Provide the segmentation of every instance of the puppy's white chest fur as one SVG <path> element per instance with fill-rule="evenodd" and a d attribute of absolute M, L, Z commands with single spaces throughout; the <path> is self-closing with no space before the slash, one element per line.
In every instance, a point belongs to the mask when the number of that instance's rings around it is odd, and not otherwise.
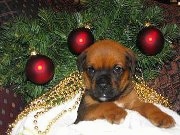
<path fill-rule="evenodd" d="M 116 101 L 114 103 L 119 107 L 124 108 L 124 104 Z"/>

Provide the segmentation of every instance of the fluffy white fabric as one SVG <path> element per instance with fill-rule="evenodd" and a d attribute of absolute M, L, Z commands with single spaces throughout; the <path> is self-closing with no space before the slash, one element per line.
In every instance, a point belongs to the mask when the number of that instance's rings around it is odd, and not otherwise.
<path fill-rule="evenodd" d="M 134 111 L 130 110 L 127 110 L 128 114 L 125 119 L 122 123 L 118 125 L 116 124 L 111 124 L 104 120 L 87 121 L 83 121 L 77 124 L 73 124 L 77 116 L 77 108 L 70 112 L 65 113 L 60 119 L 58 119 L 56 123 L 52 126 L 48 135 L 121 135 L 150 135 L 154 134 L 159 135 L 180 135 L 180 116 L 175 112 L 171 110 L 160 105 L 157 105 L 161 110 L 167 113 L 173 117 L 175 119 L 176 123 L 175 127 L 167 129 L 161 128 L 156 127 L 153 125 L 145 118 L 138 113 Z M 80 95 L 76 95 L 73 99 L 67 102 L 66 103 L 53 108 L 38 118 L 38 127 L 42 130 L 44 130 L 49 122 L 50 121 L 58 114 L 64 109 L 67 109 L 73 105 L 79 96 Z M 17 135 L 21 134 L 26 135 L 38 135 L 34 129 L 34 123 L 33 125 L 34 115 L 37 112 L 29 112 L 29 115 L 18 122 L 12 132 L 12 135 Z"/>

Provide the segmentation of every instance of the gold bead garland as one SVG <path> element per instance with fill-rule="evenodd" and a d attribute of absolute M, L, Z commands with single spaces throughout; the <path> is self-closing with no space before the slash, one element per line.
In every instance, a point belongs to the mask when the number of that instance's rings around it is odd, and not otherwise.
<path fill-rule="evenodd" d="M 75 72 L 70 75 L 64 79 L 58 84 L 50 90 L 38 98 L 33 101 L 20 113 L 15 121 L 10 126 L 9 124 L 9 128 L 7 131 L 7 135 L 11 135 L 12 130 L 18 122 L 19 121 L 25 117 L 31 112 L 33 111 L 37 111 L 35 115 L 34 116 L 33 125 L 34 123 L 34 128 L 38 135 L 44 135 L 48 133 L 52 125 L 55 124 L 58 119 L 62 117 L 65 113 L 70 112 L 75 109 L 79 105 L 80 101 L 85 89 L 83 83 L 81 74 L 79 72 Z M 135 89 L 139 98 L 144 102 L 161 104 L 167 107 L 170 107 L 168 100 L 159 94 L 153 89 L 148 87 L 142 79 L 140 83 L 136 82 L 132 82 L 135 84 Z M 43 131 L 40 130 L 37 124 L 38 124 L 38 117 L 47 112 L 54 107 L 64 103 L 71 99 L 76 95 L 78 94 L 79 92 L 80 96 L 74 104 L 74 105 L 66 110 L 61 111 L 61 112 L 54 117 L 48 124 L 45 130 Z"/>
<path fill-rule="evenodd" d="M 78 106 L 81 99 L 81 97 L 84 91 L 84 88 L 81 74 L 79 72 L 75 72 L 73 73 L 64 79 L 57 85 L 50 90 L 49 91 L 38 98 L 34 100 L 20 113 L 14 122 L 10 126 L 9 124 L 9 128 L 7 131 L 7 135 L 11 135 L 12 130 L 18 122 L 19 121 L 25 117 L 31 112 L 33 111 L 37 111 L 35 115 L 34 116 L 33 125 L 34 123 L 34 128 L 37 132 L 37 134 L 42 135 L 43 135 L 47 134 L 53 124 L 65 113 L 71 111 L 77 107 Z M 37 125 L 38 121 L 38 117 L 47 112 L 54 107 L 64 103 L 69 100 L 73 98 L 77 93 L 80 93 L 81 96 L 80 96 L 72 107 L 59 113 L 56 117 L 54 117 L 52 121 L 50 121 L 45 130 L 46 131 L 40 131 L 38 126 Z M 41 110 L 39 111 L 36 110 Z"/>
<path fill-rule="evenodd" d="M 170 103 L 169 105 L 168 99 L 167 99 L 160 94 L 159 94 L 153 89 L 147 86 L 145 82 L 140 82 L 142 83 L 133 82 L 135 83 L 135 87 L 134 88 L 140 100 L 141 100 L 148 103 L 153 103 L 160 104 L 166 107 L 170 107 Z"/>

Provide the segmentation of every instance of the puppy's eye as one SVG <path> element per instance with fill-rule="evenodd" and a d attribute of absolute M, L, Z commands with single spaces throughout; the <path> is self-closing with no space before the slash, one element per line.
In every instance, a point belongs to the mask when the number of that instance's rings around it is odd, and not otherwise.
<path fill-rule="evenodd" d="M 123 72 L 123 68 L 118 65 L 114 67 L 113 72 L 117 74 L 119 74 Z"/>
<path fill-rule="evenodd" d="M 92 67 L 88 67 L 87 70 L 88 73 L 92 75 L 93 74 L 95 73 L 95 69 Z"/>

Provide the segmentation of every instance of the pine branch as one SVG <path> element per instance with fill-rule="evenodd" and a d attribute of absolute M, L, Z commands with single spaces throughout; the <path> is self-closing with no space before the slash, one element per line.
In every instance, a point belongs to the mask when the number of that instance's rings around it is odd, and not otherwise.
<path fill-rule="evenodd" d="M 139 66 L 143 69 L 144 77 L 146 80 L 154 78 L 158 73 L 159 69 L 165 61 L 171 57 L 172 51 L 170 46 L 172 43 L 172 39 L 178 37 L 180 30 L 176 24 L 168 25 L 163 23 L 163 14 L 162 9 L 156 6 L 149 7 L 145 7 L 142 0 L 89 0 L 86 6 L 86 10 L 70 13 L 65 11 L 61 12 L 55 12 L 50 9 L 44 10 L 40 10 L 39 15 L 37 19 L 29 19 L 24 17 L 20 17 L 6 25 L 2 26 L 0 38 L 0 60 L 1 64 L 0 67 L 0 85 L 6 86 L 7 85 L 15 85 L 17 92 L 22 94 L 26 101 L 28 102 L 39 96 L 55 85 L 66 76 L 77 69 L 76 64 L 76 57 L 68 50 L 67 39 L 69 34 L 72 30 L 85 25 L 86 24 L 90 24 L 94 36 L 96 40 L 104 39 L 106 38 L 113 39 L 120 42 L 129 48 L 131 48 L 137 55 Z M 33 49 L 39 53 L 47 56 L 51 58 L 55 65 L 55 74 L 53 79 L 48 84 L 42 85 L 38 85 L 28 82 L 24 73 L 25 65 Z M 141 53 L 136 46 L 136 41 L 137 35 L 147 22 L 151 23 L 163 32 L 165 39 L 165 46 L 161 53 L 160 53 L 155 56 L 147 56 Z"/>

